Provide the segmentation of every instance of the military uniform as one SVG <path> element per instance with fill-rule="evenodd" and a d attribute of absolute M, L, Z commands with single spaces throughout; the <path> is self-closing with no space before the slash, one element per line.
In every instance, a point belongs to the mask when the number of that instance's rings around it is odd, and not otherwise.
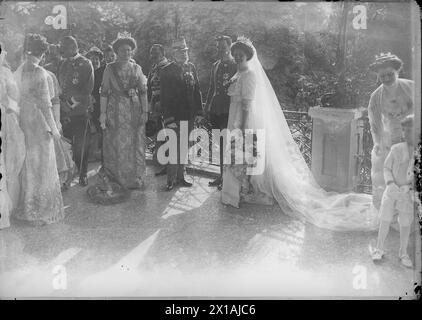
<path fill-rule="evenodd" d="M 162 129 L 163 124 L 162 121 L 163 115 L 163 110 L 161 106 L 161 78 L 162 70 L 168 66 L 171 62 L 164 58 L 158 63 L 153 65 L 151 70 L 148 75 L 147 86 L 147 93 L 148 103 L 150 107 L 149 111 L 151 116 L 149 120 L 153 122 L 155 126 L 158 130 Z M 163 142 L 156 141 L 156 135 L 154 135 L 155 144 L 155 148 L 153 158 L 157 165 L 159 164 L 157 160 L 157 149 L 161 146 Z"/>
<path fill-rule="evenodd" d="M 237 70 L 235 60 L 231 59 L 226 61 L 219 60 L 214 63 L 211 71 L 210 82 L 210 86 L 207 97 L 207 102 L 206 104 L 210 106 L 211 120 L 215 128 L 222 129 L 226 128 L 227 124 L 230 104 L 230 98 L 227 92 L 229 85 L 229 80 L 233 77 Z"/>
<path fill-rule="evenodd" d="M 63 135 L 71 140 L 74 160 L 79 170 L 79 177 L 86 177 L 91 134 L 90 113 L 92 102 L 91 95 L 94 85 L 94 71 L 90 60 L 78 54 L 73 57 L 64 60 L 60 66 L 58 79 L 62 90 L 62 94 L 60 98 L 61 110 L 61 118 L 63 130 Z"/>
<path fill-rule="evenodd" d="M 189 133 L 193 128 L 193 121 L 196 114 L 202 110 L 202 100 L 198 78 L 195 66 L 191 63 L 187 62 L 181 65 L 171 61 L 161 72 L 160 83 L 161 90 L 160 95 L 161 105 L 165 119 L 173 118 L 180 129 L 180 121 L 188 121 Z M 176 183 L 184 180 L 184 164 L 168 165 L 167 176 L 168 183 Z M 180 159 L 180 133 L 177 129 L 178 143 L 178 159 Z"/>
<path fill-rule="evenodd" d="M 210 83 L 210 87 L 208 92 L 206 105 L 210 107 L 210 120 L 213 128 L 222 130 L 227 128 L 230 104 L 230 97 L 228 94 L 229 80 L 233 77 L 237 70 L 237 67 L 234 58 L 226 61 L 219 60 L 214 63 L 211 70 Z M 220 155 L 220 175 L 222 176 L 223 172 L 223 168 L 224 148 L 222 139 L 220 139 L 219 147 Z"/>
<path fill-rule="evenodd" d="M 149 104 L 151 108 L 149 111 L 154 115 L 162 115 L 162 109 L 160 104 L 161 82 L 160 83 L 162 68 L 168 67 L 171 62 L 165 58 L 158 63 L 154 65 L 148 75 L 147 88 L 147 96 Z"/>

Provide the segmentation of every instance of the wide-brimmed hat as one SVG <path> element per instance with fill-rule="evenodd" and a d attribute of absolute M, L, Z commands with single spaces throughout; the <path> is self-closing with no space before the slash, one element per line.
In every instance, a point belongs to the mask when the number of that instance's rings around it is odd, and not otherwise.
<path fill-rule="evenodd" d="M 386 53 L 381 53 L 380 55 L 376 55 L 375 60 L 370 66 L 371 70 L 376 72 L 377 71 L 381 68 L 385 68 L 390 66 L 396 70 L 400 70 L 403 64 L 402 60 L 394 54 L 390 52 Z"/>
<path fill-rule="evenodd" d="M 188 50 L 189 48 L 187 46 L 186 42 L 184 38 L 180 38 L 173 41 L 172 45 L 172 49 L 175 50 Z"/>

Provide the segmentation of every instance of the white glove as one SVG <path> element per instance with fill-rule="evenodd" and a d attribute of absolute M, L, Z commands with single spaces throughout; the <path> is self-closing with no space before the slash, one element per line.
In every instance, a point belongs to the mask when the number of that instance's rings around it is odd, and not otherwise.
<path fill-rule="evenodd" d="M 106 115 L 102 113 L 101 112 L 99 119 L 100 125 L 103 130 L 106 129 Z"/>
<path fill-rule="evenodd" d="M 18 105 L 17 106 L 17 102 L 9 97 L 8 98 L 8 108 L 10 109 L 17 114 L 21 113 L 20 112 L 20 109 Z"/>

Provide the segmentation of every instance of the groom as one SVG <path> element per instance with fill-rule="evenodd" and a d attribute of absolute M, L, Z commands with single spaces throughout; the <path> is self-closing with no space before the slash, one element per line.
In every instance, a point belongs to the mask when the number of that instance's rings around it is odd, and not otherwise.
<path fill-rule="evenodd" d="M 205 113 L 209 116 L 213 129 L 218 129 L 222 130 L 227 128 L 230 103 L 230 98 L 227 93 L 229 81 L 237 71 L 237 67 L 233 57 L 232 57 L 230 49 L 233 40 L 228 36 L 220 36 L 216 38 L 216 46 L 219 60 L 214 63 L 211 70 L 210 81 L 210 85 L 205 105 Z M 222 185 L 224 148 L 222 138 L 220 137 L 219 147 L 220 153 L 220 176 L 213 181 L 209 182 L 209 186 L 216 186 L 221 190 Z"/>

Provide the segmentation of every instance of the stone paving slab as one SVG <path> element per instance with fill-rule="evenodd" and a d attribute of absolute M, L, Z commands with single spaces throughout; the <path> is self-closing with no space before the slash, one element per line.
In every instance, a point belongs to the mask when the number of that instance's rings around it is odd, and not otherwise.
<path fill-rule="evenodd" d="M 399 233 L 392 230 L 387 241 L 387 258 L 381 265 L 374 265 L 368 254 L 368 246 L 375 241 L 376 233 L 354 232 L 333 232 L 315 227 L 284 215 L 278 206 L 243 205 L 241 209 L 223 206 L 220 201 L 220 192 L 207 186 L 210 179 L 202 176 L 187 176 L 194 184 L 194 188 L 182 188 L 168 192 L 163 191 L 166 177 L 154 177 L 154 167 L 147 166 L 147 190 L 133 192 L 128 202 L 110 206 L 103 206 L 90 202 L 85 189 L 75 184 L 64 195 L 67 216 L 62 222 L 42 227 L 32 227 L 13 221 L 11 228 L 0 231 L 0 297 L 7 297 L 179 297 L 346 297 L 379 297 L 393 299 L 412 296 L 414 280 L 418 273 L 400 266 L 398 259 Z M 96 163 L 90 163 L 90 184 L 95 182 Z M 414 252 L 415 234 L 412 234 L 410 252 Z"/>

